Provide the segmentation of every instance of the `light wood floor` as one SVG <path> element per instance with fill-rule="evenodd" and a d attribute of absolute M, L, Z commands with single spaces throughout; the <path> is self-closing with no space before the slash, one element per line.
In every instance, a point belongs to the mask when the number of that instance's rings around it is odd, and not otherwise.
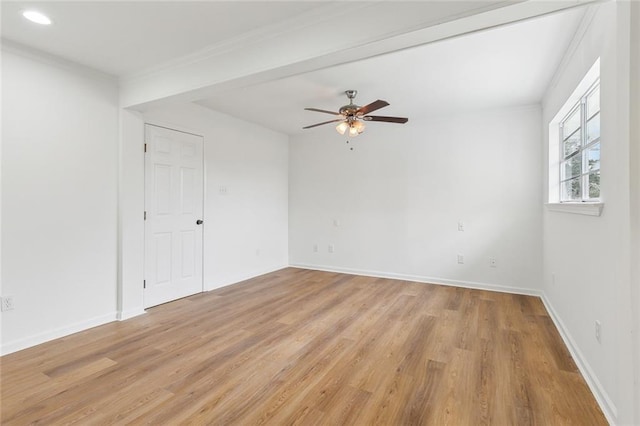
<path fill-rule="evenodd" d="M 250 424 L 447 425 L 586 425 L 607 423 L 539 299 L 539 298 L 416 283 L 293 269 L 284 270 L 154 308 L 146 315 L 123 322 L 112 323 L 3 357 L 1 361 L 2 424 L 155 424 Z"/>

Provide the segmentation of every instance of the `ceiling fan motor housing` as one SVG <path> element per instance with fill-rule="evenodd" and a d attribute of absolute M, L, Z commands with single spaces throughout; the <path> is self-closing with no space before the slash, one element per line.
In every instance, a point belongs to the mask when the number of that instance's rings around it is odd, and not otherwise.
<path fill-rule="evenodd" d="M 353 100 L 357 94 L 357 90 L 346 90 L 345 93 L 348 98 L 350 102 L 348 105 L 344 105 L 339 109 L 339 113 L 343 115 L 349 119 L 353 120 L 360 106 L 353 103 Z"/>
<path fill-rule="evenodd" d="M 351 104 L 343 106 L 339 109 L 339 113 L 343 115 L 348 118 L 351 117 L 355 117 L 357 110 L 361 107 L 359 106 L 354 104 Z"/>

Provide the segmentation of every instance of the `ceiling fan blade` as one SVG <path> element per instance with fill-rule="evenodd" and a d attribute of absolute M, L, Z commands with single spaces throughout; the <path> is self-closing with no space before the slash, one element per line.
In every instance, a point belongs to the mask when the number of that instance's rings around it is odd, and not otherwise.
<path fill-rule="evenodd" d="M 362 120 L 369 121 L 387 122 L 396 123 L 406 123 L 408 120 L 408 118 L 402 117 L 397 117 L 377 116 L 365 116 Z"/>
<path fill-rule="evenodd" d="M 325 110 L 314 108 L 303 108 L 306 110 L 310 111 L 319 112 L 336 115 L 342 115 L 338 112 L 336 112 Z"/>
<path fill-rule="evenodd" d="M 369 113 L 389 105 L 389 103 L 383 100 L 377 100 L 375 101 L 362 107 L 357 110 L 356 114 L 360 115 L 365 115 Z"/>
<path fill-rule="evenodd" d="M 315 124 L 304 127 L 303 128 L 303 129 L 307 129 L 319 126 L 326 124 L 332 123 L 334 122 L 343 121 L 343 119 L 334 119 L 336 120 L 332 120 Z"/>

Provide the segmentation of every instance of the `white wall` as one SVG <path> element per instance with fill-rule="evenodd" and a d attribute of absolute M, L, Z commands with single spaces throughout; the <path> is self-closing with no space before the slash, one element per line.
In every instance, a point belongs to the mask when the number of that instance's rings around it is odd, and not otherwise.
<path fill-rule="evenodd" d="M 601 169 L 602 173 L 601 194 L 605 206 L 601 217 L 586 216 L 545 210 L 543 217 L 544 228 L 543 239 L 544 248 L 543 289 L 547 303 L 562 329 L 588 380 L 596 389 L 596 393 L 609 419 L 618 424 L 633 424 L 633 406 L 639 403 L 633 393 L 633 372 L 631 328 L 630 235 L 629 115 L 628 20 L 628 2 L 609 2 L 601 5 L 587 29 L 576 38 L 577 43 L 567 52 L 569 59 L 558 71 L 544 98 L 542 126 L 546 129 L 548 124 L 598 57 L 601 57 L 601 93 L 602 127 Z M 596 340 L 594 329 L 596 319 L 602 322 L 601 343 Z M 548 133 L 544 132 L 545 158 L 547 158 Z M 549 176 L 546 162 L 544 177 Z"/>
<path fill-rule="evenodd" d="M 178 105 L 145 111 L 144 118 L 146 122 L 195 133 L 204 136 L 205 175 L 204 282 L 207 290 L 230 284 L 288 266 L 288 136 L 267 129 L 193 104 Z M 220 186 L 226 187 L 226 194 L 220 194 Z"/>
<path fill-rule="evenodd" d="M 633 340 L 635 344 L 634 352 L 635 380 L 635 423 L 640 425 L 640 120 L 632 117 L 640 117 L 640 67 L 640 2 L 631 2 L 631 44 L 630 48 L 631 60 L 630 68 L 631 84 L 630 98 L 631 102 L 630 116 L 634 126 L 631 130 L 631 165 L 630 190 L 632 207 L 631 228 L 632 251 L 631 256 L 631 283 L 635 290 L 632 294 L 632 300 L 635 301 L 634 310 L 635 333 Z"/>
<path fill-rule="evenodd" d="M 2 61 L 2 149 L 2 296 L 13 296 L 17 309 L 2 313 L 2 354 L 14 351 L 118 318 L 123 319 L 142 313 L 143 237 L 144 180 L 143 175 L 143 125 L 145 121 L 199 133 L 205 137 L 206 196 L 205 217 L 205 288 L 209 290 L 283 267 L 288 264 L 288 137 L 193 104 L 152 110 L 143 117 L 140 113 L 119 109 L 116 83 L 108 77 L 45 55 L 3 44 Z M 227 195 L 219 195 L 219 186 L 227 187 Z"/>
<path fill-rule="evenodd" d="M 15 310 L 2 313 L 2 353 L 9 352 L 114 319 L 116 308 L 116 282 L 117 130 L 117 86 L 111 79 L 65 63 L 19 51 L 3 43 L 2 66 L 2 296 L 14 296 Z"/>
<path fill-rule="evenodd" d="M 416 111 L 406 125 L 369 123 L 366 132 L 348 144 L 331 126 L 313 129 L 304 135 L 293 137 L 290 144 L 290 262 L 295 265 L 376 275 L 405 277 L 409 279 L 536 293 L 541 277 L 541 151 L 540 108 L 536 106 L 499 109 L 445 117 L 421 118 Z M 497 268 L 489 267 L 489 258 L 497 259 Z M 457 264 L 457 254 L 464 255 L 464 265 Z M 458 220 L 464 221 L 464 232 L 458 232 Z M 328 244 L 335 245 L 335 253 L 328 253 Z M 319 252 L 313 252 L 314 243 L 319 245 Z"/>

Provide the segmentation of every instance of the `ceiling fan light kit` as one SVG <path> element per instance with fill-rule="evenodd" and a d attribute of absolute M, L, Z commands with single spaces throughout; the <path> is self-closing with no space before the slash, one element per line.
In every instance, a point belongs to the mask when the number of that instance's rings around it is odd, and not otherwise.
<path fill-rule="evenodd" d="M 364 131 L 365 127 L 364 121 L 374 121 L 396 123 L 405 124 L 409 118 L 398 117 L 372 116 L 367 114 L 389 105 L 388 101 L 378 100 L 362 107 L 354 104 L 353 100 L 357 94 L 357 90 L 348 90 L 344 92 L 349 100 L 349 104 L 343 106 L 336 112 L 314 108 L 305 108 L 305 110 L 341 116 L 340 118 L 319 123 L 303 127 L 303 129 L 307 129 L 330 123 L 339 122 L 336 128 L 337 132 L 343 136 L 346 132 L 351 137 L 356 137 Z"/>
<path fill-rule="evenodd" d="M 350 127 L 348 123 L 344 121 L 343 121 L 336 126 L 336 130 L 342 135 L 344 135 L 347 130 Z"/>
<path fill-rule="evenodd" d="M 357 136 L 364 131 L 365 127 L 364 123 L 361 121 L 355 120 L 351 122 L 345 121 L 341 122 L 335 127 L 339 134 L 344 135 L 348 130 L 348 135 L 352 137 Z"/>

